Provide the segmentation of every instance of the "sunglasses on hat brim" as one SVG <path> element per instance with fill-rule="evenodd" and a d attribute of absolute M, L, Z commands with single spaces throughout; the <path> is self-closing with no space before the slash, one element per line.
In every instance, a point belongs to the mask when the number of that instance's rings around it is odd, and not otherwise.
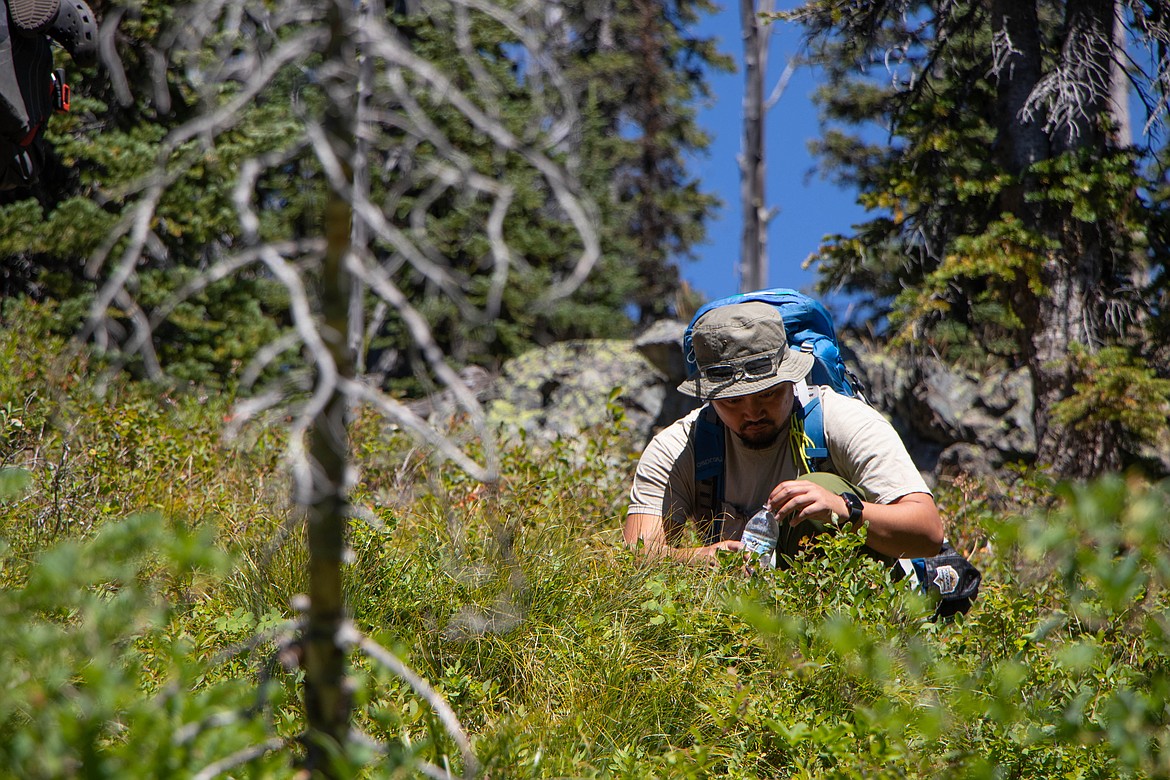
<path fill-rule="evenodd" d="M 780 362 L 780 350 L 773 354 L 751 358 L 740 363 L 720 363 L 700 368 L 700 376 L 703 380 L 717 384 L 727 384 L 743 379 L 753 380 L 766 378 L 777 373 Z"/>

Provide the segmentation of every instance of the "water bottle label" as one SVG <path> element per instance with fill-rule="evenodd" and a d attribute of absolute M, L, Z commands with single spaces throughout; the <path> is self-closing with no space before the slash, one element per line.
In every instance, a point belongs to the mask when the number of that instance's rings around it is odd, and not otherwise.
<path fill-rule="evenodd" d="M 749 552 L 763 556 L 771 552 L 774 546 L 770 540 L 752 535 L 751 536 L 745 535 L 742 539 L 743 549 Z"/>

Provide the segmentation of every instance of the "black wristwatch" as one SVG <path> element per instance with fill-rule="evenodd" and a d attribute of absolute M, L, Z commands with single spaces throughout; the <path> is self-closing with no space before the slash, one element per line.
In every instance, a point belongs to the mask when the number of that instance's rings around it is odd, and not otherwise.
<path fill-rule="evenodd" d="M 863 509 L 863 504 L 860 498 L 856 494 L 847 491 L 840 494 L 845 501 L 849 509 L 848 523 L 855 525 L 861 521 Z"/>

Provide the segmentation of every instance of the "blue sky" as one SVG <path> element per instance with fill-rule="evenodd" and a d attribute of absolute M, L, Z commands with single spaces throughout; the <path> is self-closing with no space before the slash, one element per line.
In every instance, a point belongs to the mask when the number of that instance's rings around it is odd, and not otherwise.
<path fill-rule="evenodd" d="M 765 127 L 766 193 L 768 204 L 777 210 L 768 230 L 769 286 L 784 286 L 811 291 L 815 273 L 801 269 L 802 261 L 817 249 L 823 234 L 848 231 L 851 224 L 861 221 L 865 211 L 855 203 L 855 193 L 840 188 L 812 173 L 814 162 L 808 151 L 808 141 L 818 136 L 817 114 L 811 96 L 817 85 L 815 74 L 804 67 L 795 72 L 780 100 L 768 114 Z M 692 171 L 705 190 L 717 194 L 725 203 L 716 218 L 708 224 L 708 244 L 696 248 L 697 262 L 681 261 L 681 276 L 709 299 L 738 293 L 738 259 L 742 225 L 740 213 L 738 154 L 742 144 L 742 48 L 738 3 L 725 0 L 723 10 L 702 20 L 697 34 L 717 38 L 720 51 L 734 57 L 741 70 L 733 74 L 720 74 L 709 78 L 715 103 L 699 113 L 699 122 L 713 138 L 709 155 L 693 160 Z M 777 22 L 773 26 L 765 94 L 771 91 L 798 45 L 797 28 Z M 795 3 L 783 0 L 776 4 L 781 9 L 795 7 Z"/>

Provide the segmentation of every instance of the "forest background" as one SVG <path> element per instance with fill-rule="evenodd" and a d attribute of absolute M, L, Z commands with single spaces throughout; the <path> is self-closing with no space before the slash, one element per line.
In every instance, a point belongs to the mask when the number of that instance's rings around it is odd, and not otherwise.
<path fill-rule="evenodd" d="M 986 372 L 1026 365 L 1033 381 L 1038 456 L 994 488 L 963 480 L 939 488 L 952 539 L 978 556 L 989 582 L 968 617 L 934 624 L 927 601 L 855 556 L 858 539 L 845 534 L 786 573 L 745 582 L 732 564 L 713 572 L 644 565 L 619 543 L 623 490 L 636 450 L 615 407 L 612 427 L 544 450 L 498 438 L 456 372 L 474 365 L 492 368 L 535 345 L 580 338 L 628 338 L 639 327 L 693 310 L 677 266 L 701 239 L 715 201 L 685 165 L 708 141 L 694 123 L 708 73 L 729 63 L 692 31 L 705 2 L 491 3 L 100 3 L 102 67 L 75 73 L 74 109 L 50 127 L 59 161 L 34 192 L 7 193 L 0 215 L 4 306 L 2 600 L 2 767 L 13 776 L 269 776 L 283 773 L 530 776 L 1093 776 L 1167 776 L 1167 493 L 1141 452 L 1166 434 L 1170 394 L 1165 339 L 1167 11 L 1161 2 L 809 3 L 784 15 L 805 30 L 808 58 L 827 74 L 820 101 L 830 126 L 817 146 L 827 173 L 854 187 L 873 218 L 824 244 L 816 262 L 822 283 L 864 298 L 882 335 L 904 360 L 925 351 Z M 443 386 L 463 409 L 436 427 L 402 401 Z M 1123 107 L 1118 88 L 1148 109 L 1140 132 Z"/>

